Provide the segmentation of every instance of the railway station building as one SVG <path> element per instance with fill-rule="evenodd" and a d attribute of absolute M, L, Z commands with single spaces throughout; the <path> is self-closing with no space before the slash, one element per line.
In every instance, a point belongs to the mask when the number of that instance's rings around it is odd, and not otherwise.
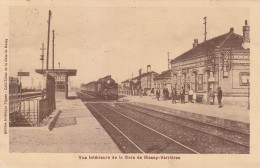
<path fill-rule="evenodd" d="M 185 90 L 187 93 L 190 87 L 194 92 L 197 95 L 203 95 L 203 101 L 207 101 L 207 93 L 210 88 L 216 93 L 219 86 L 221 87 L 223 92 L 223 96 L 234 97 L 247 97 L 249 93 L 250 61 L 250 37 L 249 39 L 250 28 L 246 21 L 242 29 L 243 31 L 243 35 L 236 34 L 234 29 L 232 28 L 226 33 L 198 44 L 198 39 L 194 39 L 193 48 L 180 55 L 171 61 L 171 82 L 173 87 L 177 89 L 178 93 L 180 93 L 181 87 L 185 86 Z"/>
<path fill-rule="evenodd" d="M 55 70 L 50 69 L 48 72 L 48 74 L 55 78 L 55 91 L 58 92 L 64 92 L 65 94 L 65 98 L 68 98 L 69 83 L 68 80 L 70 76 L 76 76 L 77 70 L 75 69 L 53 69 Z M 36 73 L 42 74 L 46 74 L 46 69 L 36 69 Z"/>

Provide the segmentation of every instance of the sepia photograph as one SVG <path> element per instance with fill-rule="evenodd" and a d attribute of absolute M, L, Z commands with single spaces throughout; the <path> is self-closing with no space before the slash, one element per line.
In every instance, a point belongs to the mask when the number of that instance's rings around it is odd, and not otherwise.
<path fill-rule="evenodd" d="M 249 120 L 250 98 L 250 17 L 248 8 L 221 8 L 213 9 L 160 7 L 156 8 L 104 7 L 57 7 L 53 8 L 39 7 L 21 7 L 11 6 L 10 11 L 10 67 L 9 86 L 10 152 L 40 152 L 47 153 L 51 152 L 82 153 L 141 153 L 164 154 L 250 154 L 250 125 Z"/>
<path fill-rule="evenodd" d="M 260 73 L 257 56 L 260 51 L 260 39 L 257 34 L 260 26 L 258 19 L 260 15 L 257 3 L 208 1 L 204 3 L 196 1 L 188 3 L 184 2 L 141 1 L 117 2 L 112 0 L 93 2 L 72 1 L 68 0 L 38 2 L 31 0 L 15 1 L 0 1 L 0 13 L 3 17 L 0 26 L 4 32 L 0 34 L 0 104 L 0 125 L 1 129 L 0 146 L 0 167 L 67 167 L 145 167 L 206 167 L 210 165 L 214 167 L 256 167 L 258 161 L 257 156 L 260 148 L 259 133 L 260 127 L 258 109 L 258 73 Z"/>

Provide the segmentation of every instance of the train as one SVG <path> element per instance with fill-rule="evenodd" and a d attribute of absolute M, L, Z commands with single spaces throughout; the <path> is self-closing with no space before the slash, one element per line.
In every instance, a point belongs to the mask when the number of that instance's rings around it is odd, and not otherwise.
<path fill-rule="evenodd" d="M 109 100 L 117 100 L 118 98 L 118 85 L 115 81 L 111 76 L 112 75 L 107 75 L 109 76 L 106 76 L 97 80 L 98 81 L 93 81 L 86 84 L 81 84 L 80 91 L 81 89 L 81 92 L 89 94 L 96 98 L 100 99 Z"/>

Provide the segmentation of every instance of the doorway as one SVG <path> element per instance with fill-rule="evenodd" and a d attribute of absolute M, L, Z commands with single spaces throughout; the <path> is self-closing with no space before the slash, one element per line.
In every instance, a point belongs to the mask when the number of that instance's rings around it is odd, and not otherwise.
<path fill-rule="evenodd" d="M 210 88 L 214 91 L 214 82 L 208 82 L 208 92 Z"/>

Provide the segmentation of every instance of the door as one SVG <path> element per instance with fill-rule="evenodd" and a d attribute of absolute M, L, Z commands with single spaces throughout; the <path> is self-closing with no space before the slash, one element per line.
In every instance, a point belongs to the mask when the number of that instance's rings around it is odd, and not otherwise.
<path fill-rule="evenodd" d="M 214 82 L 208 82 L 208 92 L 210 88 L 214 91 Z"/>
<path fill-rule="evenodd" d="M 197 81 L 198 83 L 197 78 L 197 72 L 195 72 L 194 75 L 194 91 L 197 92 Z"/>

